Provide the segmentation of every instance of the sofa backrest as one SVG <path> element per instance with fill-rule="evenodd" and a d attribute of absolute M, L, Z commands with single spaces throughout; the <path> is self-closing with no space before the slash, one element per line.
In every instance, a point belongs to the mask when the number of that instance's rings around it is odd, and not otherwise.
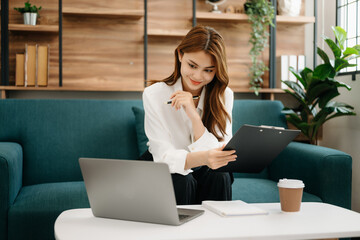
<path fill-rule="evenodd" d="M 233 133 L 235 133 L 241 126 L 245 124 L 256 125 L 264 125 L 277 126 L 287 128 L 287 125 L 285 115 L 280 112 L 284 106 L 280 101 L 262 100 L 235 100 L 233 108 Z"/>
<path fill-rule="evenodd" d="M 8 99 L 0 101 L 0 142 L 18 142 L 23 148 L 23 184 L 28 185 L 47 182 L 78 181 L 82 179 L 78 161 L 79 157 L 113 158 L 128 159 L 137 159 L 139 155 L 137 145 L 134 116 L 132 110 L 132 106 L 142 107 L 142 100 L 33 100 Z"/>
<path fill-rule="evenodd" d="M 135 118 L 131 107 L 142 108 L 142 100 L 37 100 L 7 99 L 0 101 L 0 142 L 18 142 L 23 148 L 24 161 L 23 166 L 23 185 L 29 185 L 39 183 L 69 181 L 78 181 L 82 179 L 78 161 L 78 157 L 93 157 L 104 158 L 137 159 L 139 155 L 137 137 L 146 133 L 139 131 L 136 137 Z M 233 129 L 234 133 L 244 124 L 281 126 L 286 128 L 286 121 L 284 115 L 280 113 L 283 107 L 282 102 L 263 100 L 235 100 L 233 110 Z M 250 175 L 258 177 L 266 177 L 267 173 L 263 173 L 259 175 Z M 137 119 L 137 125 L 142 126 Z M 147 144 L 143 140 L 141 144 Z"/>

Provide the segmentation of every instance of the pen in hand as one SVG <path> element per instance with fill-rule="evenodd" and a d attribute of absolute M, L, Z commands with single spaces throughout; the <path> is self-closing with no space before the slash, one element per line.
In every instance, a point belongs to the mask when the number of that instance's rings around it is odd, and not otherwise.
<path fill-rule="evenodd" d="M 192 99 L 194 100 L 199 99 L 200 96 L 193 96 Z M 172 102 L 172 100 L 167 101 L 163 103 L 165 104 L 171 104 Z"/>

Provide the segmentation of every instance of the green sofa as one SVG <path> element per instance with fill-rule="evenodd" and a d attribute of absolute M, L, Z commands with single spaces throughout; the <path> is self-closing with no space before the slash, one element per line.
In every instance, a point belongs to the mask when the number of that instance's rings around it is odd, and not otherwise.
<path fill-rule="evenodd" d="M 89 204 L 78 162 L 78 157 L 88 157 L 126 159 L 137 159 L 145 147 L 146 137 L 143 132 L 143 113 L 141 100 L 32 100 L 9 99 L 0 101 L 0 239 L 54 239 L 53 227 L 56 218 L 64 210 L 75 208 L 88 208 Z M 239 199 L 249 202 L 279 202 L 276 183 L 280 177 L 303 179 L 306 185 L 303 201 L 322 201 L 350 209 L 351 189 L 352 159 L 348 154 L 328 148 L 293 142 L 276 158 L 268 169 L 258 174 L 236 174 L 233 186 L 233 199 Z M 283 105 L 279 101 L 251 100 L 236 100 L 234 104 L 233 117 L 233 128 L 234 132 L 244 123 L 258 125 L 262 124 L 286 127 L 286 121 L 281 112 Z"/>

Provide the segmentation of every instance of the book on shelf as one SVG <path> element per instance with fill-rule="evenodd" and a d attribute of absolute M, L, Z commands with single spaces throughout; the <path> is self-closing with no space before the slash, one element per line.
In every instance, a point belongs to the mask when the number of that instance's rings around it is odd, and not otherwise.
<path fill-rule="evenodd" d="M 39 86 L 44 87 L 48 85 L 49 69 L 49 45 L 38 45 L 37 48 L 37 86 Z"/>
<path fill-rule="evenodd" d="M 283 89 L 288 89 L 287 85 L 282 82 L 283 81 L 289 81 L 298 82 L 297 78 L 296 77 L 289 69 L 291 66 L 297 74 L 298 73 L 302 71 L 305 67 L 305 56 L 303 55 L 282 55 L 277 57 L 276 62 L 276 87 Z"/>
<path fill-rule="evenodd" d="M 34 44 L 26 44 L 25 47 L 25 86 L 35 86 L 36 78 L 36 45 Z"/>
<path fill-rule="evenodd" d="M 289 80 L 289 56 L 287 55 L 280 55 L 282 56 L 278 56 L 276 60 L 276 79 L 277 79 L 276 83 L 276 87 L 279 88 L 284 89 L 288 89 L 287 85 L 281 81 L 284 81 Z"/>
<path fill-rule="evenodd" d="M 300 75 L 300 72 L 304 70 L 306 65 L 306 59 L 304 55 L 298 55 L 297 67 L 297 71 Z"/>
<path fill-rule="evenodd" d="M 15 85 L 18 86 L 24 86 L 25 82 L 25 54 L 23 53 L 17 53 L 16 56 L 16 63 L 15 80 Z"/>
<path fill-rule="evenodd" d="M 297 55 L 289 55 L 289 68 L 292 67 L 296 73 L 298 71 L 297 68 L 298 70 L 297 59 Z M 296 82 L 297 82 L 297 80 L 296 76 L 289 71 L 289 81 Z"/>
<path fill-rule="evenodd" d="M 249 204 L 243 201 L 239 200 L 236 200 L 232 201 L 203 201 L 202 204 L 203 207 L 221 216 L 236 216 L 257 215 L 265 215 L 269 212 L 265 210 L 255 206 L 256 205 Z"/>

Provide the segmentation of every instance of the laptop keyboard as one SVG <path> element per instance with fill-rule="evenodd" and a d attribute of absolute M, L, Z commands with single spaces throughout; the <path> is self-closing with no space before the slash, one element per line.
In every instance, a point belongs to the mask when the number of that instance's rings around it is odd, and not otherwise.
<path fill-rule="evenodd" d="M 178 217 L 179 215 L 179 219 L 180 221 L 189 217 L 191 216 L 189 215 L 179 214 Z"/>

